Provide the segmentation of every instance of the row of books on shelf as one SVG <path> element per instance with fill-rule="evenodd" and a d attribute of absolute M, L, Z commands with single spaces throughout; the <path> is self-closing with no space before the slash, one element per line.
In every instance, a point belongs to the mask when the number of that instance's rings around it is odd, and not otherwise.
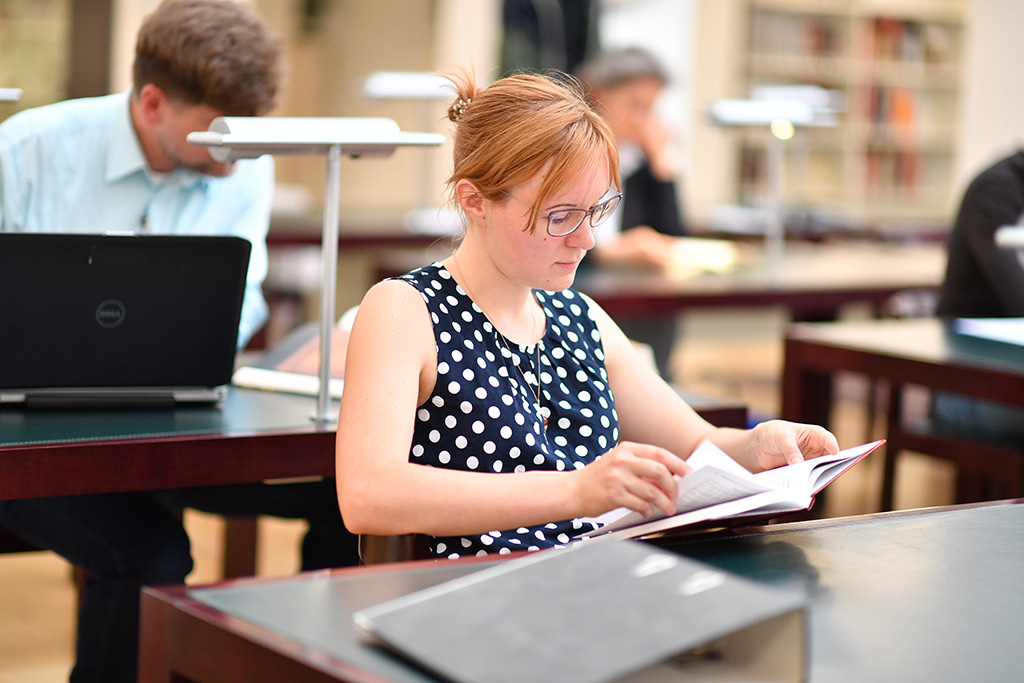
<path fill-rule="evenodd" d="M 894 148 L 870 148 L 860 155 L 860 173 L 865 194 L 869 198 L 897 198 L 911 200 L 921 199 L 930 183 L 923 152 Z M 740 185 L 742 192 L 748 195 L 767 185 L 767 162 L 765 150 L 746 146 L 741 152 L 740 175 Z M 840 183 L 841 170 L 837 162 L 835 183 Z"/>
<path fill-rule="evenodd" d="M 876 127 L 877 131 L 885 135 L 891 134 L 895 136 L 908 137 L 913 135 L 918 120 L 919 100 L 918 95 L 911 89 L 900 87 L 890 88 L 876 85 L 869 88 L 867 99 L 867 118 Z"/>
<path fill-rule="evenodd" d="M 924 164 L 920 154 L 913 152 L 894 150 L 870 150 L 864 155 L 863 160 L 865 188 L 868 198 L 897 197 L 917 199 L 924 189 Z"/>
<path fill-rule="evenodd" d="M 755 54 L 780 55 L 826 58 L 847 56 L 908 64 L 942 64 L 956 61 L 958 50 L 958 29 L 953 25 L 885 17 L 876 17 L 862 22 L 855 30 L 852 49 L 845 43 L 843 26 L 838 17 L 808 13 L 795 13 L 775 11 L 759 11 L 751 15 L 750 32 L 751 52 Z"/>
<path fill-rule="evenodd" d="M 757 54 L 795 55 L 819 57 L 837 56 L 843 52 L 838 25 L 834 22 L 818 16 L 765 11 L 754 13 L 751 18 L 750 31 L 750 40 L 751 52 Z"/>
<path fill-rule="evenodd" d="M 943 63 L 955 59 L 956 47 L 952 29 L 937 23 L 928 23 L 877 16 L 871 24 L 866 53 L 877 59 L 898 61 L 908 63 Z"/>

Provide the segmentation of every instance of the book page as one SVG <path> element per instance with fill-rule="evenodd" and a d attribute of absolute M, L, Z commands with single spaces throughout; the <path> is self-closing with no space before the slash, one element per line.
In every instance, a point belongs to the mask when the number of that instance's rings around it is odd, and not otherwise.
<path fill-rule="evenodd" d="M 769 510 L 794 511 L 810 507 L 814 494 L 883 443 L 878 441 L 842 451 L 837 454 L 818 457 L 753 475 L 711 443 L 704 441 L 686 461 L 695 469 L 688 475 L 677 479 L 679 486 L 676 502 L 676 513 L 657 528 L 669 528 L 695 522 L 737 516 L 756 510 L 764 510 L 767 503 Z M 619 508 L 592 519 L 605 526 L 584 536 L 595 535 L 636 525 L 651 529 L 651 523 L 667 517 L 660 512 L 648 518 L 626 508 Z M 702 510 L 709 514 L 696 514 Z"/>
<path fill-rule="evenodd" d="M 880 445 L 883 441 L 878 441 L 843 450 L 836 454 L 822 456 L 752 475 L 757 480 L 770 488 L 785 488 L 803 491 L 809 494 L 816 493 L 846 470 Z"/>
<path fill-rule="evenodd" d="M 705 439 L 686 460 L 695 471 L 684 477 L 675 477 L 679 487 L 675 502 L 677 514 L 745 497 L 774 488 L 757 481 L 753 475 L 715 445 Z M 593 520 L 613 528 L 619 528 L 665 517 L 665 513 L 659 512 L 647 519 L 638 513 L 623 507 L 601 515 Z"/>

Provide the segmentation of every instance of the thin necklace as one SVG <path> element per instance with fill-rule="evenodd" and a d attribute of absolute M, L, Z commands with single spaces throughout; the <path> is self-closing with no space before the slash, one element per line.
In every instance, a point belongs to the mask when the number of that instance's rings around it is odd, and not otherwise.
<path fill-rule="evenodd" d="M 545 429 L 548 425 L 550 414 L 550 410 L 542 406 L 541 397 L 540 339 L 536 344 L 536 356 L 535 375 L 537 382 L 536 391 L 531 385 L 521 367 L 521 363 L 513 363 L 523 379 L 525 384 L 534 398 Z M 504 336 L 494 324 L 490 316 L 483 308 L 473 295 L 469 287 L 461 267 L 457 262 L 456 251 L 452 252 L 452 261 L 462 281 L 462 285 L 470 299 L 474 302 L 491 324 L 499 339 L 511 356 L 511 350 Z"/>

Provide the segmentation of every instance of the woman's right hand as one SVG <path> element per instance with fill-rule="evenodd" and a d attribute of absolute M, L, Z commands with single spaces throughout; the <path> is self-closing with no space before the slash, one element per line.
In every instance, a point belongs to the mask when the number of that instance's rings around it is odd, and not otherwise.
<path fill-rule="evenodd" d="M 647 517 L 651 516 L 659 509 L 669 515 L 675 513 L 675 499 L 678 487 L 674 475 L 685 476 L 693 469 L 683 460 L 667 450 L 656 446 L 630 442 L 622 442 L 595 461 L 575 473 L 576 496 L 582 516 L 596 516 L 619 507 L 626 507 Z"/>

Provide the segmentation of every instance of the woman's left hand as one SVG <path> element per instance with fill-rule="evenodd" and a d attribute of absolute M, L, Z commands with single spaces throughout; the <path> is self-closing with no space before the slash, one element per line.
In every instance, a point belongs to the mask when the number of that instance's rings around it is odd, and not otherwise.
<path fill-rule="evenodd" d="M 765 470 L 796 463 L 818 456 L 837 453 L 839 449 L 837 439 L 831 432 L 820 426 L 777 420 L 770 420 L 756 425 L 750 432 L 750 444 L 752 461 L 758 469 Z"/>

